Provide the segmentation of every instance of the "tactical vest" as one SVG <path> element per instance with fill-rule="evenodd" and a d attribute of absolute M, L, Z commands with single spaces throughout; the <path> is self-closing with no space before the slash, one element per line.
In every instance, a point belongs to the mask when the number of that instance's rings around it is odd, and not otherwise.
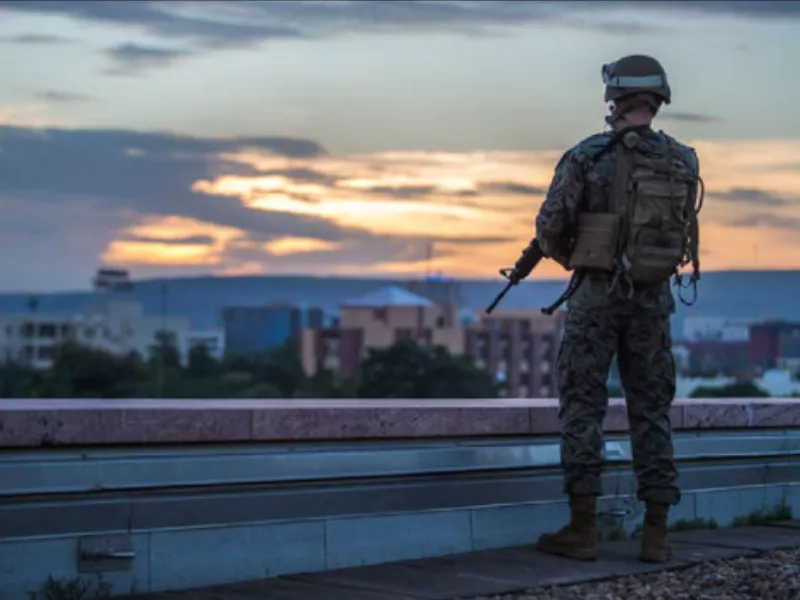
<path fill-rule="evenodd" d="M 693 280 L 699 279 L 699 231 L 697 216 L 700 206 L 692 194 L 702 185 L 682 147 L 670 137 L 660 132 L 661 144 L 642 139 L 636 131 L 629 131 L 611 141 L 615 168 L 606 212 L 581 212 L 569 267 L 578 270 L 597 270 L 610 272 L 625 278 L 631 283 L 645 285 L 662 283 L 691 261 L 694 271 Z"/>

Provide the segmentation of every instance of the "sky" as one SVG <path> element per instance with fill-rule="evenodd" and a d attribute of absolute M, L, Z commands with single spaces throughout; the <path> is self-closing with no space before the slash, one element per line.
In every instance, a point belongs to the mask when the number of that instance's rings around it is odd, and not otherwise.
<path fill-rule="evenodd" d="M 697 150 L 707 191 L 701 222 L 702 269 L 800 269 L 800 78 L 793 73 L 800 54 L 800 2 L 741 1 L 691 2 L 575 2 L 471 1 L 244 2 L 0 1 L 0 291 L 45 291 L 86 288 L 98 266 L 127 267 L 133 276 L 293 274 L 418 277 L 430 270 L 454 277 L 494 278 L 498 268 L 512 265 L 534 233 L 534 220 L 558 160 L 566 149 L 605 126 L 601 65 L 634 52 L 653 55 L 666 67 L 674 98 L 655 125 Z M 532 277 L 566 277 L 562 269 L 548 260 Z"/>

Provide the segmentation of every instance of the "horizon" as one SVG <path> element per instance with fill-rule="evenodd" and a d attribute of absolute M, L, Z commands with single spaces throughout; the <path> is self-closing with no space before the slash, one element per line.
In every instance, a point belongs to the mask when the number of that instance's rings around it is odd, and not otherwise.
<path fill-rule="evenodd" d="M 304 274 L 291 273 L 287 274 L 251 274 L 247 275 L 213 274 L 198 274 L 159 276 L 138 279 L 130 277 L 134 287 L 138 284 L 153 284 L 161 282 L 182 282 L 206 279 L 240 280 L 263 279 L 315 279 L 325 281 L 337 280 L 348 281 L 382 281 L 395 282 L 401 285 L 411 281 L 419 282 L 427 279 L 425 275 L 416 276 L 412 275 L 407 276 L 392 274 L 385 275 L 378 273 L 367 275 L 343 275 L 329 276 L 317 274 Z M 94 290 L 88 283 L 85 288 L 65 288 L 46 291 L 26 290 L 0 290 L 0 297 L 17 296 L 38 296 L 95 293 L 101 294 L 105 292 Z M 751 275 L 783 275 L 800 274 L 800 268 L 796 269 L 766 269 L 762 270 L 744 269 L 725 269 L 704 271 L 703 275 L 723 275 L 728 274 Z M 509 282 L 498 275 L 494 278 L 482 277 L 452 277 L 444 276 L 445 280 L 454 281 L 458 283 L 486 283 L 499 285 L 498 291 Z M 520 284 L 567 284 L 564 277 L 530 277 Z M 699 286 L 703 286 L 701 277 Z"/>
<path fill-rule="evenodd" d="M 655 124 L 697 150 L 707 193 L 700 218 L 702 273 L 800 270 L 800 120 L 792 118 L 800 80 L 785 77 L 780 65 L 791 46 L 800 49 L 800 2 L 403 2 L 126 2 L 49 2 L 0 0 L 0 46 L 7 60 L 0 107 L 0 294 L 81 292 L 98 265 L 128 269 L 137 281 L 212 276 L 280 276 L 409 280 L 440 271 L 449 279 L 503 282 L 496 270 L 513 264 L 534 233 L 533 222 L 559 157 L 572 145 L 603 128 L 601 64 L 631 53 L 650 53 L 665 65 L 674 96 Z M 565 280 L 568 274 L 551 261 L 544 261 L 531 277 L 535 281 Z"/>

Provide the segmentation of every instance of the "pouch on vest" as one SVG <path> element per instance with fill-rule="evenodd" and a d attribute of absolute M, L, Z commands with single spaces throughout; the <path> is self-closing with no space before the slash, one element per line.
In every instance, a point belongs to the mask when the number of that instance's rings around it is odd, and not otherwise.
<path fill-rule="evenodd" d="M 586 269 L 608 271 L 613 271 L 615 264 L 615 260 L 620 224 L 620 215 L 613 213 L 594 213 L 586 212 L 579 214 L 577 232 L 574 247 L 569 260 L 569 268 L 574 269 Z"/>
<path fill-rule="evenodd" d="M 655 160 L 634 152 L 632 158 L 633 197 L 627 207 L 627 226 L 628 234 L 622 259 L 623 266 L 634 283 L 655 284 L 668 280 L 681 264 L 686 252 L 686 244 L 688 229 L 687 209 L 694 210 L 689 204 L 691 174 L 688 167 L 670 147 L 667 154 Z"/>

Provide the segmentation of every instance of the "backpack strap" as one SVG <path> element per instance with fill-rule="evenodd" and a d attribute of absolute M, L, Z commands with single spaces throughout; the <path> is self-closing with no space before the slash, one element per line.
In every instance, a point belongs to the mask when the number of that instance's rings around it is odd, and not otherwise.
<path fill-rule="evenodd" d="M 689 306 L 693 305 L 697 298 L 697 284 L 701 276 L 699 260 L 699 225 L 698 216 L 703 204 L 705 189 L 703 179 L 698 175 L 696 183 L 699 189 L 699 199 L 697 196 L 697 189 L 694 197 L 687 208 L 688 213 L 687 217 L 688 221 L 687 244 L 687 259 L 682 265 L 692 264 L 692 271 L 688 285 L 683 285 L 683 276 L 676 272 L 675 277 L 675 286 L 678 287 L 678 295 L 680 300 L 684 305 Z M 681 291 L 687 287 L 691 287 L 693 292 L 692 300 L 689 302 L 684 298 Z"/>
<path fill-rule="evenodd" d="M 630 172 L 630 162 L 625 153 L 625 145 L 618 143 L 623 140 L 625 134 L 641 127 L 627 127 L 615 133 L 603 147 L 589 156 L 589 163 L 593 165 L 606 153 L 613 151 L 615 156 L 615 165 L 607 211 L 617 213 L 628 210 L 629 203 L 627 196 Z M 586 272 L 582 269 L 577 269 L 571 277 L 567 287 L 554 303 L 540 310 L 544 315 L 552 315 L 557 309 L 571 298 L 584 280 Z M 619 257 L 624 239 L 621 229 L 617 243 L 616 256 Z M 620 269 L 618 265 L 609 289 L 609 294 L 617 282 Z M 632 284 L 629 288 L 629 294 L 634 293 Z"/>
<path fill-rule="evenodd" d="M 686 217 L 688 224 L 686 246 L 686 258 L 680 266 L 684 267 L 691 264 L 692 270 L 687 286 L 683 282 L 684 276 L 678 273 L 676 269 L 674 286 L 678 287 L 678 296 L 681 302 L 687 306 L 693 305 L 697 298 L 697 283 L 701 277 L 699 258 L 699 225 L 698 216 L 702 209 L 705 195 L 705 187 L 703 179 L 697 173 L 693 197 L 688 199 Z M 677 141 L 662 130 L 658 132 L 667 140 L 672 154 L 676 155 L 685 161 L 685 147 L 681 146 Z M 690 302 L 685 299 L 681 292 L 688 287 L 692 288 L 693 294 Z"/>
<path fill-rule="evenodd" d="M 632 222 L 634 206 L 630 199 L 631 173 L 632 169 L 631 158 L 628 152 L 629 144 L 635 144 L 635 139 L 623 137 L 614 147 L 614 175 L 612 181 L 609 198 L 609 211 L 619 215 L 620 219 L 620 225 L 617 240 L 616 257 L 617 267 L 609 287 L 609 294 L 613 291 L 622 279 L 627 287 L 627 297 L 633 297 L 633 284 L 627 272 L 629 266 L 625 252 Z"/>

